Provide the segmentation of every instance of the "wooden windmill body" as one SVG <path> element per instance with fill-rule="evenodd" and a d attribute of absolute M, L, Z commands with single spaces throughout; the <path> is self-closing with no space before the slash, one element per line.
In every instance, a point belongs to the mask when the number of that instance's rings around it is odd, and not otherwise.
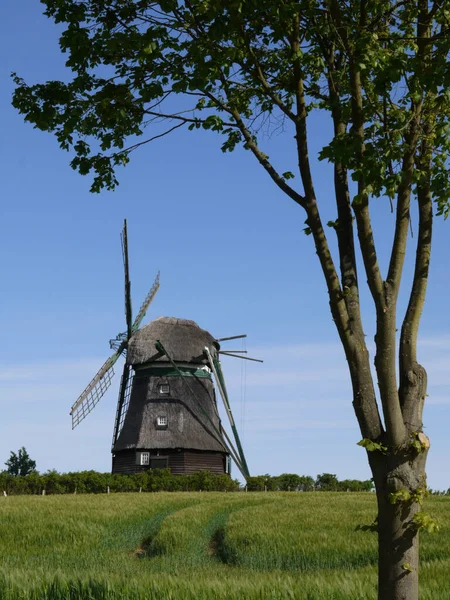
<path fill-rule="evenodd" d="M 241 355 L 238 351 L 228 352 L 220 349 L 220 342 L 245 336 L 216 339 L 193 321 L 161 316 L 140 329 L 141 323 L 159 287 L 159 273 L 136 318 L 132 320 L 128 258 L 127 226 L 125 221 L 122 237 L 122 244 L 125 274 L 125 309 L 127 330 L 109 342 L 115 352 L 104 364 L 71 408 L 72 428 L 76 427 L 96 405 L 111 384 L 115 364 L 121 355 L 125 357 L 114 428 L 112 448 L 112 473 L 134 473 L 149 469 L 169 468 L 173 474 L 187 474 L 205 469 L 217 474 L 230 473 L 231 457 L 246 480 L 250 475 L 232 413 L 218 354 L 253 360 Z M 224 404 L 234 438 L 235 444 L 222 426 L 217 406 L 216 389 Z"/>
<path fill-rule="evenodd" d="M 220 475 L 229 471 L 229 454 L 223 435 L 214 388 L 213 376 L 203 349 L 207 346 L 213 356 L 217 351 L 217 343 L 211 335 L 192 321 L 166 317 L 160 317 L 138 331 L 130 338 L 127 361 L 135 371 L 123 423 L 118 429 L 117 439 L 113 442 L 113 473 L 130 473 L 151 468 L 169 468 L 173 474 L 193 473 L 201 469 L 207 469 Z M 167 356 L 157 351 L 155 346 L 160 341 L 178 368 L 173 367 Z"/>

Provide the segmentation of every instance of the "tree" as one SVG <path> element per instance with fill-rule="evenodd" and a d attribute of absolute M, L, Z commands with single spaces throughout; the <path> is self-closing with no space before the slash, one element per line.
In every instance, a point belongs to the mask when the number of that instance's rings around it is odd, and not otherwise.
<path fill-rule="evenodd" d="M 67 26 L 59 41 L 74 77 L 69 83 L 54 81 L 30 86 L 15 74 L 14 106 L 36 127 L 54 133 L 63 149 L 75 151 L 71 165 L 82 174 L 93 172 L 92 192 L 117 185 L 115 167 L 126 164 L 134 150 L 181 127 L 212 130 L 223 136 L 222 151 L 229 152 L 241 143 L 256 159 L 277 187 L 303 210 L 306 217 L 305 233 L 312 236 L 328 292 L 331 314 L 345 352 L 353 390 L 353 404 L 374 479 L 378 504 L 379 599 L 418 599 L 418 530 L 429 522 L 420 505 L 426 490 L 425 466 L 430 442 L 422 430 L 422 416 L 427 384 L 426 370 L 417 361 L 417 336 L 428 280 L 434 205 L 438 214 L 446 217 L 450 212 L 448 167 L 450 92 L 448 0 L 227 0 L 42 0 L 49 17 Z M 271 160 L 263 150 L 264 132 L 280 126 L 287 134 L 298 167 L 299 185 L 292 182 L 294 174 Z M 375 313 L 375 369 L 379 393 L 375 389 L 360 307 L 361 271 L 354 246 L 358 246 Z M 384 232 L 382 250 L 390 255 L 386 272 L 382 269 L 372 227 L 371 207 L 383 197 L 389 200 L 395 220 L 392 239 Z M 406 314 L 399 320 L 397 308 L 413 208 L 418 213 L 414 271 Z M 328 162 L 334 178 L 335 218 L 324 226 L 323 215 L 331 199 L 317 196 L 311 163 L 315 159 Z M 316 158 L 308 152 L 314 113 L 330 123 L 330 139 Z M 339 268 L 329 246 L 329 234 L 337 236 Z"/>
<path fill-rule="evenodd" d="M 284 473 L 275 478 L 277 484 L 277 488 L 282 491 L 297 491 L 302 483 L 302 480 L 300 476 L 296 474 L 292 474 Z"/>
<path fill-rule="evenodd" d="M 300 476 L 299 491 L 307 492 L 308 491 L 313 491 L 315 483 L 313 477 L 309 476 Z"/>
<path fill-rule="evenodd" d="M 315 484 L 315 489 L 322 491 L 337 491 L 339 486 L 339 482 L 335 474 L 324 473 L 317 476 Z"/>
<path fill-rule="evenodd" d="M 14 476 L 25 476 L 36 471 L 36 462 L 31 459 L 25 447 L 19 449 L 17 455 L 15 452 L 11 451 L 9 459 L 5 463 L 8 473 Z"/>
<path fill-rule="evenodd" d="M 339 491 L 364 492 L 371 492 L 374 488 L 372 480 L 361 481 L 359 480 L 343 480 L 339 481 L 338 488 Z"/>

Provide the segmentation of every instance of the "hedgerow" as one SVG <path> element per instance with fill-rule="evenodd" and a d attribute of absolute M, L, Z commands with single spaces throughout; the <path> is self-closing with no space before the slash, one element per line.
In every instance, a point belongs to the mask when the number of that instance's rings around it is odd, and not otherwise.
<path fill-rule="evenodd" d="M 216 475 L 208 471 L 202 471 L 189 475 L 172 475 L 169 469 L 157 469 L 130 475 L 103 473 L 88 471 L 62 473 L 52 470 L 42 474 L 35 472 L 25 476 L 14 476 L 5 471 L 0 473 L 0 493 L 4 492 L 8 495 L 72 494 L 81 493 L 99 494 L 109 492 L 114 493 L 118 492 L 201 491 L 237 491 L 240 483 L 226 475 Z"/>

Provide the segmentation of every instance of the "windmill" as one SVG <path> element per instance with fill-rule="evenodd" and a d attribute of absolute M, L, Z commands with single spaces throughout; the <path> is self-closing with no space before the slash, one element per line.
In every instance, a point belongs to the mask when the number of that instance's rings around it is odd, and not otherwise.
<path fill-rule="evenodd" d="M 220 343 L 247 336 L 242 335 L 216 339 L 193 321 L 161 316 L 140 329 L 143 319 L 160 286 L 158 274 L 134 321 L 132 317 L 128 255 L 127 225 L 125 220 L 121 237 L 125 279 L 125 303 L 126 331 L 117 335 L 109 344 L 114 351 L 78 398 L 71 408 L 72 428 L 76 427 L 94 408 L 111 384 L 115 364 L 121 355 L 125 358 L 119 393 L 112 443 L 112 473 L 133 473 L 148 469 L 169 468 L 174 474 L 191 473 L 205 468 L 219 474 L 230 472 L 231 457 L 246 480 L 250 475 L 232 413 L 220 360 L 220 355 L 235 357 L 246 360 L 258 360 L 242 356 L 246 352 L 221 350 Z M 224 404 L 234 439 L 235 444 L 222 426 L 217 406 L 216 387 Z"/>

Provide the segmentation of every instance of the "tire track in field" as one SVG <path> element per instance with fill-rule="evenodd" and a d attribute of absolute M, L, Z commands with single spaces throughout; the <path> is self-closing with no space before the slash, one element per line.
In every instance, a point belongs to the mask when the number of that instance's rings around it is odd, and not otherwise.
<path fill-rule="evenodd" d="M 342 546 L 341 552 L 332 544 L 333 536 L 329 534 L 333 527 L 332 523 L 315 524 L 311 531 L 311 523 L 303 519 L 295 524 L 295 528 L 290 532 L 283 523 L 275 524 L 269 515 L 255 514 L 260 506 L 268 506 L 265 502 L 258 505 L 244 506 L 238 511 L 233 511 L 237 521 L 217 530 L 214 542 L 214 550 L 218 559 L 230 566 L 245 568 L 263 572 L 277 570 L 289 572 L 309 572 L 340 569 L 352 570 L 376 564 L 376 554 L 373 549 L 362 547 L 358 543 L 354 549 L 351 537 L 345 537 L 349 544 Z M 280 507 L 278 502 L 272 511 L 272 518 L 283 514 L 293 520 L 294 515 L 290 514 L 288 503 Z M 247 524 L 253 522 L 253 527 L 247 528 Z"/>
<path fill-rule="evenodd" d="M 155 519 L 152 534 L 143 541 L 135 555 L 142 558 L 155 559 L 159 558 L 184 567 L 215 562 L 227 563 L 223 559 L 221 541 L 229 516 L 239 510 L 273 502 L 272 498 L 263 501 L 259 498 L 245 498 L 230 495 L 224 502 L 223 498 L 218 502 L 216 497 L 208 495 L 192 505 L 176 510 L 159 513 L 160 518 Z"/>
<path fill-rule="evenodd" d="M 215 522 L 210 539 L 209 546 L 209 554 L 214 560 L 228 566 L 235 566 L 237 563 L 236 558 L 230 550 L 226 543 L 226 527 L 231 515 L 244 510 L 253 509 L 258 507 L 276 503 L 275 498 L 268 498 L 263 501 L 259 498 L 250 505 L 248 501 L 240 503 L 226 512 L 223 512 Z"/>

